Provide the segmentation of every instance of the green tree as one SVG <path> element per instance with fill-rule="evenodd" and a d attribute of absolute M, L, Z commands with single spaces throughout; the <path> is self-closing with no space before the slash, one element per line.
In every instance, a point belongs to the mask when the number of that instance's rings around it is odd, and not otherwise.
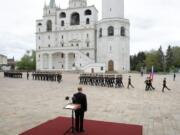
<path fill-rule="evenodd" d="M 161 45 L 157 52 L 157 67 L 158 71 L 160 71 L 163 72 L 161 71 L 165 72 L 165 57 L 163 51 L 162 52 L 162 48 Z"/>
<path fill-rule="evenodd" d="M 145 63 L 146 55 L 144 52 L 139 52 L 137 56 L 137 61 L 136 70 L 140 71 L 142 67 L 144 68 L 145 67 Z"/>
<path fill-rule="evenodd" d="M 134 55 L 130 57 L 131 70 L 135 70 L 136 68 L 137 61 L 137 57 L 138 56 Z"/>
<path fill-rule="evenodd" d="M 153 50 L 151 51 L 146 54 L 146 58 L 145 63 L 148 71 L 151 71 L 152 66 L 154 66 L 154 70 L 155 72 L 159 71 L 158 55 L 158 51 Z"/>
<path fill-rule="evenodd" d="M 17 66 L 16 64 L 18 70 L 35 70 L 36 68 L 36 53 L 33 49 L 32 51 L 27 51 L 25 55 L 21 58 L 21 60 L 17 62 Z"/>
<path fill-rule="evenodd" d="M 173 51 L 170 45 L 169 44 L 166 54 L 166 70 L 169 72 L 173 65 Z"/>
<path fill-rule="evenodd" d="M 131 70 L 133 70 L 140 71 L 141 67 L 145 67 L 145 61 L 146 55 L 144 52 L 140 52 L 136 55 L 131 56 L 130 62 L 131 60 Z"/>
<path fill-rule="evenodd" d="M 172 65 L 173 66 L 176 68 L 180 68 L 180 47 L 176 47 L 178 46 L 172 48 L 172 53 L 173 57 L 172 60 L 173 58 L 172 62 L 173 60 Z"/>

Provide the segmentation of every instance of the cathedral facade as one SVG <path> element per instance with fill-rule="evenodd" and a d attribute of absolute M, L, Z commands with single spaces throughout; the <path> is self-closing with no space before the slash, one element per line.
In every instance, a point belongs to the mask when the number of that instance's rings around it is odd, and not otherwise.
<path fill-rule="evenodd" d="M 60 71 L 79 71 L 90 72 L 103 73 L 107 71 L 126 72 L 130 71 L 130 45 L 129 20 L 124 19 L 124 0 L 102 0 L 102 18 L 99 22 L 98 17 L 98 11 L 95 6 L 87 6 L 87 0 L 69 0 L 69 6 L 66 10 L 56 6 L 55 0 L 50 0 L 49 4 L 44 6 L 43 13 L 43 19 L 36 21 L 36 64 L 37 70 Z"/>

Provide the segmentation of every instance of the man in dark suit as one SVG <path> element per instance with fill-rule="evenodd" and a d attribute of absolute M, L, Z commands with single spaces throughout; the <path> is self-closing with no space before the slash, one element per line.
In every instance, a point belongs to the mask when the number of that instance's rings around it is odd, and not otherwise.
<path fill-rule="evenodd" d="M 81 106 L 81 107 L 80 109 L 75 111 L 75 121 L 76 125 L 75 128 L 76 126 L 76 131 L 79 132 L 84 132 L 83 124 L 84 114 L 87 110 L 87 100 L 86 95 L 82 93 L 82 88 L 80 87 L 79 86 L 78 91 L 75 95 L 74 93 L 73 99 L 73 103 L 78 104 L 82 105 Z"/>

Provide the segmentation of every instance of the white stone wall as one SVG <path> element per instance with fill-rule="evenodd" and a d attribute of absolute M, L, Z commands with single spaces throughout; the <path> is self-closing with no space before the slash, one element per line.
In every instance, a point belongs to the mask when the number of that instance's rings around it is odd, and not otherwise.
<path fill-rule="evenodd" d="M 0 65 L 3 65 L 1 64 L 6 65 L 7 63 L 7 57 L 3 55 L 0 55 Z"/>
<path fill-rule="evenodd" d="M 65 65 L 65 58 L 64 57 L 65 57 L 63 53 L 54 53 L 52 56 L 53 61 L 52 62 L 52 69 L 64 69 Z M 62 56 L 63 55 L 63 58 Z"/>
<path fill-rule="evenodd" d="M 97 13 L 97 9 L 93 6 L 88 7 L 73 9 L 49 9 L 48 7 L 44 8 L 44 15 L 42 20 L 37 20 L 36 23 L 36 38 L 37 60 L 37 68 L 38 70 L 47 69 L 56 69 L 59 68 L 60 70 L 63 64 L 63 69 L 64 69 L 68 70 L 73 69 L 74 64 L 76 69 L 80 69 L 90 63 L 95 62 L 95 55 L 96 43 L 95 45 L 96 37 L 96 25 L 98 18 Z M 75 12 L 79 13 L 80 17 L 80 25 L 70 25 L 71 18 L 71 14 L 73 13 Z M 58 62 L 62 60 L 56 58 L 56 57 L 51 56 L 55 54 L 56 53 L 61 53 L 67 54 L 68 58 L 66 57 L 68 62 Z M 48 19 L 52 21 L 52 32 L 47 32 L 47 23 Z M 85 15 L 85 10 L 91 10 L 91 15 Z M 60 15 L 63 11 L 66 15 L 67 16 L 65 18 L 61 18 Z M 89 24 L 86 24 L 86 19 L 89 18 L 90 22 Z M 72 55 L 69 54 L 72 53 L 76 55 L 75 59 L 73 59 Z M 61 21 L 65 21 L 64 26 L 61 26 Z M 60 63 L 64 63 L 62 64 L 57 64 L 57 62 Z M 50 59 L 49 56 L 50 56 L 52 57 Z M 86 55 L 88 54 L 89 56 Z"/>
<path fill-rule="evenodd" d="M 43 19 L 36 21 L 36 33 L 37 65 L 37 70 L 86 70 L 88 73 L 94 66 L 94 70 L 99 72 L 100 66 L 104 65 L 103 72 L 108 69 L 108 61 L 113 59 L 114 65 L 114 69 L 119 72 L 125 72 L 129 71 L 130 67 L 129 40 L 129 20 L 124 19 L 124 0 L 113 0 L 110 2 L 107 0 L 103 0 L 103 19 L 98 22 L 98 13 L 97 9 L 93 6 L 86 6 L 86 0 L 70 0 L 70 8 L 64 9 L 56 8 L 50 8 L 47 6 L 44 7 L 43 15 Z M 74 13 L 78 13 L 80 17 L 80 25 L 71 25 L 71 15 Z M 110 25 L 114 27 L 114 36 L 108 37 L 107 33 L 107 29 Z M 47 21 L 51 19 L 52 25 L 52 31 L 47 32 Z M 120 30 L 122 26 L 126 28 L 126 36 L 122 37 L 120 34 Z M 103 29 L 102 38 L 99 38 L 99 30 L 101 28 Z M 91 10 L 91 15 L 85 15 L 85 11 Z M 90 23 L 86 24 L 86 19 L 90 19 Z M 65 13 L 65 17 L 60 16 L 61 13 Z M 61 54 L 65 55 L 62 59 Z M 63 20 L 64 26 L 61 25 Z"/>
<path fill-rule="evenodd" d="M 73 8 L 86 7 L 87 5 L 87 1 L 85 0 L 69 0 L 69 8 Z"/>
<path fill-rule="evenodd" d="M 97 23 L 98 19 L 98 13 L 97 9 L 93 6 L 89 6 L 87 7 L 82 8 L 68 9 L 64 9 L 58 10 L 56 15 L 57 19 L 57 24 L 58 30 L 64 30 L 79 29 L 90 28 L 94 28 L 94 25 Z M 70 25 L 70 22 L 71 14 L 76 12 L 80 14 L 80 25 L 74 26 Z M 85 11 L 88 10 L 88 9 L 92 11 L 92 15 L 85 15 Z M 59 16 L 61 12 L 62 14 L 62 12 L 66 13 L 66 17 L 64 18 L 60 18 Z M 86 25 L 86 19 L 89 18 L 90 20 L 90 25 Z M 61 27 L 61 21 L 64 20 L 65 22 L 65 26 L 63 27 Z"/>
<path fill-rule="evenodd" d="M 124 0 L 102 0 L 102 17 L 103 19 L 108 18 L 124 18 Z"/>
<path fill-rule="evenodd" d="M 124 19 L 106 19 L 100 21 L 97 26 L 98 31 L 97 38 L 97 62 L 101 63 L 104 62 L 106 63 L 106 68 L 108 71 L 108 63 L 111 59 L 114 63 L 114 70 L 120 72 L 126 72 L 130 70 L 130 61 L 129 38 L 129 21 Z M 108 36 L 108 28 L 109 26 L 113 26 L 114 28 L 114 36 Z M 122 37 L 120 32 L 122 26 L 125 27 L 126 31 L 126 36 Z M 99 37 L 99 29 L 102 28 L 102 37 Z"/>
<path fill-rule="evenodd" d="M 105 73 L 106 69 L 106 67 L 105 63 L 93 63 L 95 64 L 90 64 L 84 67 L 83 70 L 85 73 L 94 73 L 92 72 L 97 73 Z"/>

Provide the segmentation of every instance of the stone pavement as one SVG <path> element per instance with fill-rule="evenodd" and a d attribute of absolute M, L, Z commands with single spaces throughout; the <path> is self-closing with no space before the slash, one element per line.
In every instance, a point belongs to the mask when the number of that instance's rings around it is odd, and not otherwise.
<path fill-rule="evenodd" d="M 117 88 L 119 89 L 111 88 L 105 88 L 90 86 L 83 86 L 83 87 L 88 99 L 88 111 L 85 115 L 86 119 L 106 121 L 113 122 L 143 125 L 143 135 L 179 135 L 180 131 L 180 75 L 177 75 L 177 79 L 174 83 L 173 80 L 172 75 L 156 75 L 153 84 L 156 89 L 155 91 L 145 92 L 145 86 L 144 81 L 146 76 L 142 77 L 138 74 L 131 74 L 133 83 L 136 89 Z M 78 84 L 78 74 L 63 74 L 63 80 L 61 84 L 54 82 L 33 81 L 32 79 L 28 80 L 25 79 L 25 74 L 23 79 L 19 79 L 3 78 L 3 74 L 0 72 L 0 135 L 17 135 L 22 132 L 32 128 L 42 123 L 60 116 L 70 116 L 71 112 L 63 109 L 64 105 L 68 102 L 64 100 L 66 96 L 72 96 L 76 91 Z M 162 81 L 164 77 L 167 77 L 168 85 L 172 90 L 170 91 L 166 90 L 165 93 L 161 93 L 162 85 Z M 124 84 L 127 85 L 128 74 L 124 75 Z"/>

